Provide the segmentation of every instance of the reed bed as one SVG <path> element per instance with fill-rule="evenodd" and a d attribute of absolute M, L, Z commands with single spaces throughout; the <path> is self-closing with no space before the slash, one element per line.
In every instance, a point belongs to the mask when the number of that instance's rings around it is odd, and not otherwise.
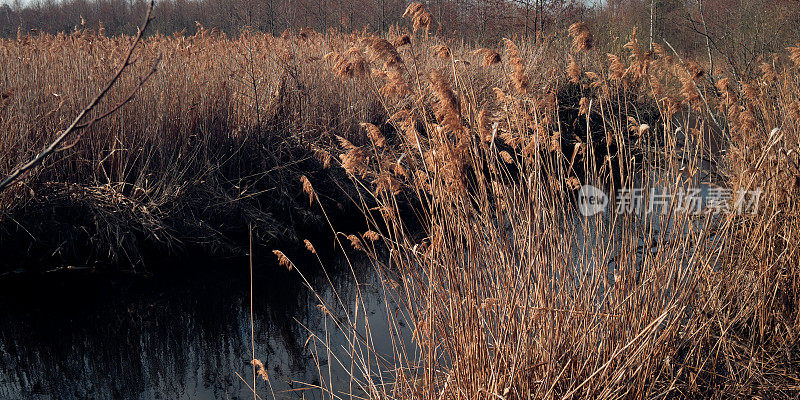
<path fill-rule="evenodd" d="M 132 103 L 90 131 L 0 198 L 5 233 L 41 235 L 51 219 L 33 226 L 25 222 L 44 214 L 55 220 L 79 203 L 89 210 L 77 226 L 110 253 L 146 240 L 173 246 L 205 240 L 213 249 L 237 226 L 255 225 L 256 241 L 278 237 L 314 252 L 314 246 L 295 232 L 274 234 L 297 216 L 329 224 L 341 245 L 369 255 L 382 279 L 389 321 L 374 321 L 361 305 L 320 299 L 320 308 L 349 341 L 343 352 L 331 344 L 324 333 L 312 332 L 315 355 L 350 372 L 350 394 L 341 392 L 321 367 L 317 390 L 324 399 L 346 397 L 435 399 L 793 397 L 800 391 L 798 228 L 795 199 L 800 181 L 798 158 L 800 111 L 800 49 L 763 57 L 760 76 L 743 82 L 705 73 L 701 63 L 682 58 L 668 47 L 644 48 L 633 31 L 624 47 L 609 55 L 599 51 L 585 24 L 533 44 L 505 39 L 494 48 L 474 48 L 428 34 L 430 16 L 421 5 L 408 9 L 409 30 L 394 28 L 387 34 L 290 31 L 279 37 L 249 32 L 233 38 L 203 29 L 197 36 L 150 37 L 139 54 L 138 69 L 161 53 L 162 66 Z M 0 42 L 0 145 L 2 174 L 33 155 L 100 86 L 129 39 L 83 30 L 71 34 L 26 36 Z M 696 213 L 675 193 L 702 185 L 734 192 L 760 190 L 760 203 L 754 213 Z M 668 190 L 656 213 L 617 213 L 612 206 L 623 201 L 620 190 Z M 612 210 L 589 216 L 579 214 L 579 192 L 589 184 L 609 194 Z M 386 323 L 394 344 L 390 354 L 376 352 L 369 327 Z M 359 232 L 348 231 L 327 217 L 355 203 Z M 306 267 L 291 262 L 291 251 L 274 251 L 281 264 L 307 277 Z M 135 67 L 114 95 L 136 84 Z"/>
<path fill-rule="evenodd" d="M 589 398 L 794 398 L 798 393 L 798 296 L 797 215 L 793 204 L 797 185 L 798 49 L 763 59 L 762 75 L 744 83 L 705 74 L 701 65 L 658 45 L 646 52 L 638 42 L 635 29 L 620 54 L 597 53 L 585 24 L 575 24 L 568 31 L 573 41 L 546 50 L 505 40 L 498 48 L 467 52 L 434 41 L 422 32 L 390 42 L 372 38 L 362 41 L 372 53 L 371 64 L 356 70 L 380 82 L 374 87 L 389 115 L 385 136 L 377 126 L 365 125 L 373 143 L 358 146 L 341 138 L 341 165 L 359 187 L 367 228 L 361 235 L 337 233 L 342 245 L 367 254 L 375 264 L 386 300 L 386 320 L 368 314 L 363 298 L 350 305 L 319 299 L 322 312 L 330 315 L 349 340 L 338 350 L 323 332 L 310 332 L 315 355 L 350 373 L 349 391 L 336 386 L 323 369 L 316 387 L 323 399 L 344 397 L 452 399 Z M 580 190 L 587 184 L 603 189 L 617 205 L 626 189 L 669 194 L 649 213 L 645 202 L 640 213 L 606 212 L 588 216 L 579 213 Z M 718 205 L 733 212 L 697 212 L 680 194 L 696 186 L 735 194 Z M 399 198 L 411 196 L 424 232 L 408 227 Z M 378 326 L 391 332 L 392 351 L 380 352 L 370 332 Z M 735 193 L 759 193 L 759 206 L 740 213 Z M 427 51 L 444 62 L 420 66 Z M 472 68 L 488 70 L 491 84 Z M 302 184 L 313 195 L 313 180 Z"/>
<path fill-rule="evenodd" d="M 27 252 L 54 254 L 54 263 L 141 263 L 143 248 L 155 248 L 157 252 L 187 250 L 200 243 L 204 252 L 229 251 L 246 237 L 246 226 L 252 222 L 257 239 L 273 242 L 297 241 L 296 228 L 316 225 L 321 217 L 303 207 L 299 192 L 291 189 L 301 173 L 331 182 L 327 200 L 344 203 L 347 197 L 335 185 L 345 174 L 327 168 L 332 157 L 326 150 L 335 140 L 334 134 L 358 135 L 358 123 L 374 116 L 375 100 L 355 84 L 330 86 L 333 72 L 317 67 L 329 47 L 338 45 L 342 38 L 288 34 L 283 38 L 246 32 L 234 39 L 204 28 L 193 37 L 149 37 L 135 55 L 136 60 L 94 115 L 101 114 L 128 95 L 157 57 L 163 57 L 156 72 L 126 107 L 92 127 L 26 179 L 0 195 L 5 249 L 22 249 L 18 257 L 8 257 L 9 263 L 20 261 Z M 33 157 L 76 114 L 113 74 L 131 39 L 127 37 L 107 37 L 101 32 L 80 29 L 70 34 L 22 36 L 0 42 L 3 99 L 0 105 L 0 174 L 5 176 L 16 166 Z"/>

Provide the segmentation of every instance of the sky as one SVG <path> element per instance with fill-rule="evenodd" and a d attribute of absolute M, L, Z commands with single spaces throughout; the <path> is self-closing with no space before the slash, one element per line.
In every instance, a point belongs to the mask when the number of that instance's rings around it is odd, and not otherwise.
<path fill-rule="evenodd" d="M 37 0 L 19 0 L 21 5 L 25 5 L 34 3 Z M 6 4 L 10 5 L 14 3 L 14 0 L 0 0 L 0 5 Z M 602 0 L 585 0 L 586 3 L 591 4 L 596 4 L 602 2 Z"/>
<path fill-rule="evenodd" d="M 6 4 L 10 5 L 14 3 L 14 0 L 0 0 L 0 6 Z M 24 6 L 30 3 L 32 3 L 32 0 L 20 0 L 20 4 Z"/>

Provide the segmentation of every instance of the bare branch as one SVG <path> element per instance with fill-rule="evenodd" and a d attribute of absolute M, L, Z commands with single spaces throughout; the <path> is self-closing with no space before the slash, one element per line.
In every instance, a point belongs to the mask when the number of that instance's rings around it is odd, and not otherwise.
<path fill-rule="evenodd" d="M 93 99 L 76 117 L 72 122 L 69 127 L 59 134 L 53 142 L 51 143 L 32 159 L 23 165 L 14 170 L 4 179 L 0 183 L 0 193 L 1 193 L 23 175 L 40 164 L 48 157 L 60 150 L 61 144 L 71 135 L 75 132 L 90 126 L 95 122 L 106 117 L 123 106 L 125 104 L 132 99 L 136 92 L 155 71 L 156 65 L 140 82 L 130 95 L 122 102 L 107 112 L 87 123 L 81 124 L 81 121 L 94 109 L 113 87 L 127 68 L 131 64 L 131 58 L 135 49 L 141 41 L 152 19 L 151 15 L 154 5 L 154 0 L 151 0 L 142 26 L 138 31 L 137 35 L 127 54 L 123 61 L 119 66 L 116 73 L 102 90 Z"/>
<path fill-rule="evenodd" d="M 159 57 L 154 61 L 151 69 L 141 78 L 139 82 L 125 99 L 101 115 L 94 118 L 86 123 L 76 126 L 76 129 L 83 129 L 91 127 L 95 123 L 111 115 L 133 99 L 138 91 L 144 84 L 157 70 L 158 65 L 162 59 L 160 54 Z"/>

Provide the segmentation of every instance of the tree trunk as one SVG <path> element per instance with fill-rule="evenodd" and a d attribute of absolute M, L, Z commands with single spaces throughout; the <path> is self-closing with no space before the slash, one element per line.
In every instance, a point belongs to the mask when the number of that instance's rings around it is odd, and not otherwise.
<path fill-rule="evenodd" d="M 651 0 L 650 9 L 650 24 L 649 45 L 649 50 L 653 50 L 654 30 L 654 18 L 655 4 L 655 0 Z"/>

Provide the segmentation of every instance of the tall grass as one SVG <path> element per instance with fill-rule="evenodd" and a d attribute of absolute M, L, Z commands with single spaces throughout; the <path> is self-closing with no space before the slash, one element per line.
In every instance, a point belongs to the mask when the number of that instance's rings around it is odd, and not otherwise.
<path fill-rule="evenodd" d="M 321 312 L 346 315 L 335 322 L 351 341 L 339 361 L 352 377 L 351 392 L 370 398 L 537 398 L 790 397 L 798 393 L 798 228 L 795 199 L 800 175 L 797 158 L 800 116 L 800 50 L 764 58 L 761 77 L 747 83 L 705 73 L 702 66 L 658 45 L 648 52 L 633 35 L 616 54 L 599 53 L 585 24 L 535 45 L 506 39 L 492 49 L 476 49 L 429 35 L 425 8 L 410 8 L 414 33 L 396 29 L 388 35 L 288 32 L 281 38 L 249 32 L 233 38 L 203 30 L 195 37 L 150 37 L 141 59 L 164 55 L 161 70 L 131 105 L 91 131 L 25 183 L 0 197 L 1 210 L 12 217 L 52 192 L 61 199 L 90 199 L 96 226 L 139 230 L 161 242 L 213 237 L 227 225 L 281 227 L 280 210 L 299 209 L 322 220 L 348 196 L 360 206 L 364 234 L 338 233 L 335 239 L 371 256 L 382 279 L 387 303 L 400 306 L 387 321 L 371 321 L 363 307 L 321 302 Z M 103 79 L 128 39 L 82 31 L 67 35 L 23 37 L 0 43 L 0 88 L 12 90 L 0 107 L 1 173 L 33 154 Z M 693 213 L 676 194 L 703 185 L 738 191 L 762 190 L 756 213 Z M 651 213 L 616 213 L 619 189 L 671 194 Z M 612 210 L 585 218 L 576 208 L 577 191 L 588 184 L 602 189 L 611 196 Z M 387 322 L 395 344 L 392 354 L 377 354 L 368 327 Z M 325 190 L 331 178 L 354 189 L 333 200 Z M 322 397 L 341 397 L 320 369 Z M 280 264 L 304 271 L 279 250 Z"/>
<path fill-rule="evenodd" d="M 343 87 L 329 85 L 334 73 L 318 67 L 327 49 L 344 39 L 287 35 L 286 39 L 247 32 L 233 39 L 206 29 L 192 37 L 150 37 L 135 55 L 138 59 L 98 110 L 98 114 L 117 103 L 138 83 L 138 78 L 156 56 L 164 56 L 158 71 L 130 104 L 86 132 L 24 181 L 0 195 L 6 249 L 33 247 L 43 254 L 62 253 L 55 260 L 68 263 L 117 260 L 122 263 L 139 262 L 141 248 L 181 249 L 199 242 L 212 253 L 233 247 L 247 234 L 242 228 L 252 221 L 258 240 L 297 241 L 296 227 L 320 219 L 305 210 L 292 187 L 300 173 L 335 182 L 340 172 L 325 169 L 331 157 L 326 150 L 335 139 L 333 134 L 357 134 L 358 123 L 373 116 L 374 100 L 354 83 Z M 82 30 L 71 34 L 25 36 L 0 42 L 3 99 L 0 108 L 0 175 L 7 175 L 14 167 L 33 157 L 96 92 L 109 77 L 131 39 L 124 37 L 107 37 L 101 32 Z M 327 194 L 342 203 L 341 190 L 331 183 Z M 89 243 L 90 250 L 80 248 L 81 243 Z"/>
<path fill-rule="evenodd" d="M 354 381 L 349 392 L 369 398 L 580 398 L 749 397 L 790 398 L 798 394 L 798 268 L 796 216 L 798 113 L 797 49 L 769 59 L 757 81 L 732 83 L 728 77 L 707 77 L 701 66 L 657 45 L 652 53 L 642 50 L 633 32 L 623 54 L 597 54 L 585 26 L 577 25 L 570 30 L 575 42 L 550 54 L 506 40 L 501 63 L 475 61 L 465 50 L 432 43 L 425 34 L 402 39 L 398 49 L 379 39 L 369 39 L 373 77 L 382 78 L 375 92 L 384 99 L 392 135 L 361 147 L 342 140 L 342 166 L 365 191 L 362 206 L 370 229 L 361 236 L 348 235 L 351 246 L 371 256 L 383 281 L 387 305 L 401 305 L 386 321 L 377 321 L 360 306 L 340 306 L 349 317 L 341 326 L 353 339 L 338 360 Z M 617 190 L 643 189 L 642 213 L 607 212 L 588 217 L 577 212 L 575 192 L 585 184 L 604 188 L 618 204 Z M 703 186 L 732 191 L 725 204 L 732 212 L 696 212 L 678 193 Z M 387 324 L 394 344 L 391 354 L 378 353 L 368 332 L 378 324 Z M 425 234 L 407 227 L 400 202 L 410 192 Z M 758 208 L 735 213 L 737 192 L 761 190 Z M 339 398 L 348 392 L 322 384 L 322 397 Z M 651 189 L 668 195 L 648 214 Z M 443 61 L 420 66 L 429 51 Z M 497 69 L 490 82 L 477 68 Z M 485 97 L 490 86 L 496 98 Z M 327 313 L 336 304 L 322 304 Z"/>

